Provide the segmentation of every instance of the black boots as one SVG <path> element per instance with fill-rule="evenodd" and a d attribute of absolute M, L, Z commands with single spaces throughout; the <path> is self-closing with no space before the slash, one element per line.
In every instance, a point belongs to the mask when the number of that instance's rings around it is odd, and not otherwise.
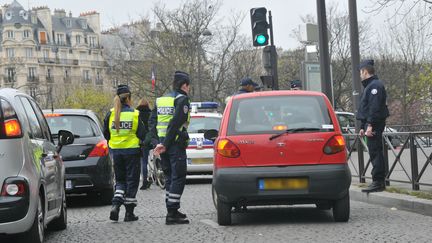
<path fill-rule="evenodd" d="M 385 182 L 383 181 L 373 181 L 367 188 L 363 189 L 362 188 L 362 192 L 369 193 L 373 192 L 377 192 L 384 191 L 385 189 Z"/>
<path fill-rule="evenodd" d="M 110 220 L 117 221 L 118 221 L 120 208 L 120 205 L 113 205 L 110 212 Z"/>
<path fill-rule="evenodd" d="M 134 221 L 138 220 L 138 216 L 137 216 L 133 213 L 135 206 L 136 205 L 128 205 L 126 206 L 125 204 L 126 210 L 125 216 L 124 218 L 124 222 L 127 222 Z"/>
<path fill-rule="evenodd" d="M 189 224 L 189 220 L 187 218 L 186 214 L 184 214 L 178 211 L 178 209 L 168 209 L 168 212 L 166 218 L 166 225 L 181 224 Z"/>

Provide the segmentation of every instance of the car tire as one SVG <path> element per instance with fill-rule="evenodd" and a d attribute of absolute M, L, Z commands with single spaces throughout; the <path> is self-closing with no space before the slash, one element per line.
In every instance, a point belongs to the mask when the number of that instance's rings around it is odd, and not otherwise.
<path fill-rule="evenodd" d="M 334 201 L 333 208 L 333 217 L 335 222 L 346 222 L 349 220 L 350 212 L 350 202 L 349 193 L 347 193 L 344 197 L 338 200 Z"/>
<path fill-rule="evenodd" d="M 230 225 L 231 225 L 231 211 L 232 207 L 230 204 L 223 202 L 218 199 L 217 202 L 217 216 L 218 224 L 223 226 Z"/>
<path fill-rule="evenodd" d="M 51 230 L 63 230 L 67 228 L 67 213 L 66 198 L 65 193 L 63 193 L 63 197 L 62 201 L 63 201 L 61 208 L 61 212 L 58 218 L 55 219 L 49 223 L 48 228 Z"/>
<path fill-rule="evenodd" d="M 33 223 L 29 231 L 26 232 L 21 234 L 18 239 L 18 242 L 31 242 L 40 243 L 44 242 L 45 234 L 44 230 L 45 228 L 45 218 L 44 211 L 42 203 L 43 203 L 41 196 L 40 194 L 39 196 L 37 208 L 37 209 Z"/>
<path fill-rule="evenodd" d="M 112 204 L 112 200 L 114 195 L 114 190 L 112 189 L 107 189 L 100 192 L 100 200 L 101 204 L 106 205 L 110 205 Z"/>

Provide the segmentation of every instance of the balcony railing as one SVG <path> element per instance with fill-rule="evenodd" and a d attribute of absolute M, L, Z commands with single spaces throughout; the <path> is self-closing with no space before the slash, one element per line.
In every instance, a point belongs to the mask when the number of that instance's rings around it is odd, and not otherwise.
<path fill-rule="evenodd" d="M 27 76 L 27 81 L 30 83 L 38 83 L 39 82 L 39 78 L 34 76 Z"/>
<path fill-rule="evenodd" d="M 6 84 L 16 82 L 16 80 L 14 76 L 3 76 L 3 82 Z"/>
<path fill-rule="evenodd" d="M 107 62 L 105 61 L 91 61 L 91 66 L 94 67 L 103 67 L 107 66 Z"/>

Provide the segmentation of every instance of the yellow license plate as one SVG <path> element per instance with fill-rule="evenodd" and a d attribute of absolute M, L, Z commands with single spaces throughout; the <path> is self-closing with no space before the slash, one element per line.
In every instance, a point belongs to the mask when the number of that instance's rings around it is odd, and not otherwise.
<path fill-rule="evenodd" d="M 258 185 L 260 190 L 298 190 L 307 189 L 308 187 L 308 178 L 266 178 L 264 179 L 259 179 L 259 181 Z"/>
<path fill-rule="evenodd" d="M 213 162 L 213 158 L 192 158 L 191 161 L 192 164 L 212 164 Z"/>

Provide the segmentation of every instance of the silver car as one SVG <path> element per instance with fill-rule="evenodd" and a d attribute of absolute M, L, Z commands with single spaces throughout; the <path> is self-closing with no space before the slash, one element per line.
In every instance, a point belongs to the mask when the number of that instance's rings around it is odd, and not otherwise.
<path fill-rule="evenodd" d="M 72 133 L 62 130 L 59 135 L 58 148 L 54 143 L 47 123 L 41 110 L 33 99 L 29 96 L 16 90 L 7 88 L 0 90 L 0 207 L 0 237 L 19 237 L 22 242 L 44 242 L 44 229 L 48 226 L 54 229 L 65 229 L 67 224 L 67 218 L 64 181 L 64 165 L 59 153 L 61 146 L 72 143 L 74 138 Z M 22 233 L 17 235 L 9 236 L 7 235 Z"/>

